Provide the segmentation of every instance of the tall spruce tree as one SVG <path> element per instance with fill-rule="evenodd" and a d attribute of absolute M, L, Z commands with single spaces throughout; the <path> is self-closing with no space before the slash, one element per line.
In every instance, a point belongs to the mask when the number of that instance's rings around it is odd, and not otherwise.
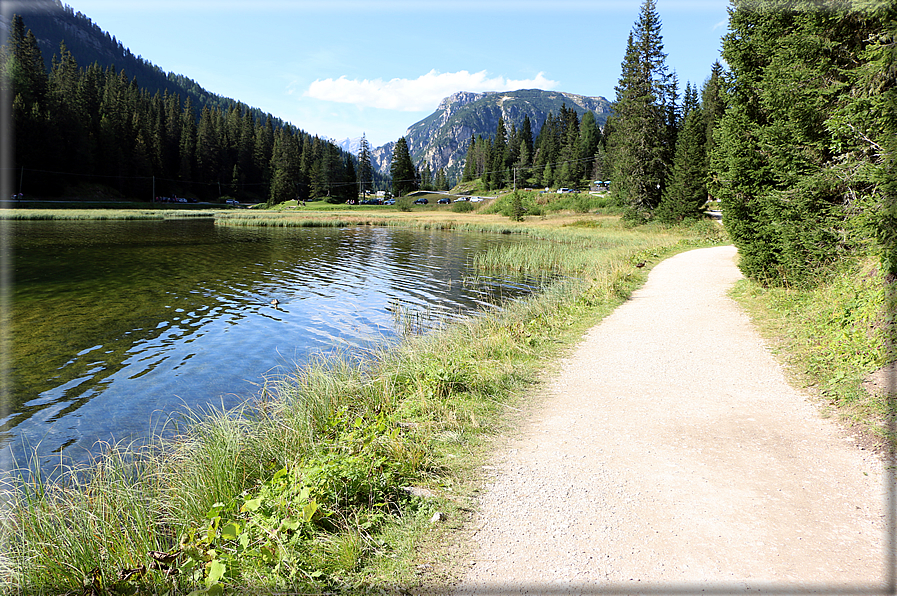
<path fill-rule="evenodd" d="M 417 171 L 412 161 L 405 136 L 400 138 L 395 145 L 390 166 L 390 173 L 392 180 L 393 193 L 397 196 L 402 196 L 417 189 Z"/>
<path fill-rule="evenodd" d="M 676 80 L 668 73 L 661 32 L 661 23 L 656 10 L 656 0 L 644 0 L 638 20 L 629 36 L 616 95 L 607 146 L 612 168 L 612 188 L 615 195 L 628 209 L 627 217 L 634 220 L 644 220 L 650 218 L 655 207 L 660 203 L 672 160 L 675 126 Z"/>
<path fill-rule="evenodd" d="M 372 188 L 374 172 L 371 157 L 371 149 L 366 137 L 363 133 L 360 143 L 358 158 L 358 163 L 357 174 L 359 185 L 359 192 L 360 196 L 364 197 L 366 192 Z"/>
<path fill-rule="evenodd" d="M 506 128 L 504 124 L 503 118 L 499 117 L 494 138 L 492 144 L 492 157 L 490 166 L 491 174 L 489 178 L 490 186 L 486 189 L 495 189 L 502 188 L 507 181 L 507 173 L 506 171 L 508 154 L 507 137 Z"/>
<path fill-rule="evenodd" d="M 516 167 L 526 170 L 532 165 L 534 148 L 533 143 L 532 126 L 528 115 L 524 115 L 524 119 L 518 134 L 520 148 L 517 161 L 515 164 Z M 525 171 L 523 175 L 528 176 L 529 172 Z"/>
<path fill-rule="evenodd" d="M 576 185 L 584 181 L 582 179 L 591 177 L 594 166 L 594 160 L 598 152 L 601 139 L 601 132 L 593 112 L 589 111 L 584 113 L 580 125 L 580 133 L 577 143 L 576 159 L 580 164 L 580 168 L 579 172 L 580 180 L 575 181 Z"/>
<path fill-rule="evenodd" d="M 275 133 L 272 154 L 272 177 L 268 204 L 273 205 L 297 198 L 300 168 L 300 157 L 296 143 L 296 139 L 283 128 L 279 128 Z"/>

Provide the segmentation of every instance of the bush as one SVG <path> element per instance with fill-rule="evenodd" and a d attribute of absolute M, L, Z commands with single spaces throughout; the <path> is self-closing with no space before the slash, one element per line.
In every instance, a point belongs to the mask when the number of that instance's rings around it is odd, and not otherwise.
<path fill-rule="evenodd" d="M 468 201 L 461 201 L 453 203 L 451 210 L 454 212 L 462 213 L 466 213 L 471 212 L 475 210 L 475 206 Z"/>
<path fill-rule="evenodd" d="M 515 221 L 522 221 L 523 217 L 527 215 L 534 215 L 538 216 L 543 214 L 543 207 L 537 204 L 531 193 L 523 191 L 516 191 L 497 197 L 489 206 L 483 209 L 483 212 L 488 214 L 497 213 L 505 216 Z"/>

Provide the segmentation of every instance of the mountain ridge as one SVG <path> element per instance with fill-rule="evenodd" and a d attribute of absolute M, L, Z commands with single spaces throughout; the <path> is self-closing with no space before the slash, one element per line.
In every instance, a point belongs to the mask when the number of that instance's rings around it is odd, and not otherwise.
<path fill-rule="evenodd" d="M 444 168 L 448 177 L 458 179 L 471 139 L 476 137 L 493 138 L 500 117 L 508 130 L 521 127 L 525 117 L 529 117 L 533 135 L 537 136 L 548 114 L 558 115 L 562 106 L 577 111 L 579 118 L 587 111 L 593 112 L 599 125 L 603 127 L 611 111 L 611 102 L 602 96 L 586 96 L 567 92 L 532 89 L 523 89 L 515 91 L 457 92 L 443 99 L 432 114 L 410 126 L 404 135 L 413 161 L 420 170 L 428 163 L 432 172 Z M 395 141 L 372 149 L 372 161 L 375 169 L 384 173 L 388 172 Z"/>

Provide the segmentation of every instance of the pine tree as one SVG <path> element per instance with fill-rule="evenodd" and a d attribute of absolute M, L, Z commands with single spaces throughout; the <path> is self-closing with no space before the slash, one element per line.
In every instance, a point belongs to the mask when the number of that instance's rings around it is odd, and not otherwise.
<path fill-rule="evenodd" d="M 275 132 L 272 154 L 272 178 L 268 205 L 274 205 L 286 201 L 296 199 L 298 194 L 297 189 L 299 181 L 300 158 L 294 137 L 281 128 Z"/>
<path fill-rule="evenodd" d="M 429 162 L 425 162 L 424 167 L 420 172 L 419 181 L 419 187 L 424 190 L 433 190 L 433 186 L 432 184 L 433 178 L 432 173 Z"/>
<path fill-rule="evenodd" d="M 593 112 L 589 111 L 584 113 L 580 125 L 580 133 L 577 142 L 577 148 L 575 156 L 580 165 L 580 180 L 574 181 L 577 185 L 589 181 L 584 178 L 591 178 L 594 167 L 594 160 L 598 152 L 601 139 L 601 132 Z"/>
<path fill-rule="evenodd" d="M 188 181 L 192 180 L 194 168 L 196 141 L 196 125 L 195 116 L 190 98 L 188 97 L 185 102 L 185 106 L 180 118 L 181 122 L 181 134 L 179 146 L 179 163 L 178 176 L 181 180 Z"/>
<path fill-rule="evenodd" d="M 676 126 L 671 120 L 675 118 L 676 85 L 675 78 L 668 73 L 663 48 L 660 19 L 657 13 L 655 0 L 644 0 L 639 19 L 629 36 L 613 109 L 611 132 L 606 140 L 612 168 L 612 189 L 618 200 L 628 207 L 629 219 L 642 220 L 650 218 L 654 209 L 660 202 L 672 159 L 671 127 Z"/>
<path fill-rule="evenodd" d="M 533 143 L 532 126 L 528 114 L 524 119 L 518 134 L 520 148 L 517 161 L 514 165 L 522 170 L 525 178 L 530 176 L 530 169 L 533 163 L 533 154 L 534 150 Z"/>
<path fill-rule="evenodd" d="M 508 155 L 507 146 L 507 137 L 506 128 L 504 124 L 503 118 L 499 117 L 496 127 L 496 131 L 492 141 L 492 155 L 489 168 L 491 172 L 487 189 L 496 189 L 504 187 L 507 181 L 506 163 Z"/>
<path fill-rule="evenodd" d="M 48 85 L 48 79 L 40 49 L 34 34 L 30 29 L 26 33 L 24 23 L 21 16 L 16 14 L 11 21 L 8 45 L 11 51 L 6 63 L 6 75 L 12 86 L 14 97 L 21 95 L 23 103 L 30 110 L 35 103 L 43 109 Z"/>
<path fill-rule="evenodd" d="M 194 173 L 198 178 L 200 182 L 209 183 L 215 183 L 220 182 L 218 175 L 221 162 L 221 148 L 219 144 L 219 131 L 216 125 L 217 110 L 213 111 L 206 105 L 202 110 L 197 130 L 196 157 L 196 169 Z"/>
<path fill-rule="evenodd" d="M 701 92 L 701 105 L 705 126 L 705 148 L 707 155 L 709 172 L 709 159 L 715 145 L 713 132 L 718 122 L 725 110 L 725 103 L 722 86 L 723 68 L 719 61 L 715 61 L 711 68 L 711 75 L 705 82 Z"/>
<path fill-rule="evenodd" d="M 373 180 L 373 167 L 371 157 L 371 149 L 366 137 L 363 133 L 360 143 L 358 158 L 358 164 L 357 173 L 359 185 L 360 196 L 364 197 L 366 192 L 372 188 Z"/>
<path fill-rule="evenodd" d="M 405 137 L 401 137 L 395 145 L 390 166 L 390 173 L 392 180 L 393 192 L 395 196 L 402 196 L 416 189 L 417 171 L 411 159 L 407 143 Z"/>

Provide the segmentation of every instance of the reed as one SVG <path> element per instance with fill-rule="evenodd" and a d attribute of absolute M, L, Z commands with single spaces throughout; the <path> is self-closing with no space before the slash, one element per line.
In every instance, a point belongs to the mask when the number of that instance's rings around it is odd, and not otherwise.
<path fill-rule="evenodd" d="M 91 209 L 9 209 L 0 211 L 0 220 L 25 220 L 40 221 L 44 220 L 75 221 L 103 221 L 126 220 L 156 220 L 190 218 L 210 218 L 215 216 L 213 211 L 159 210 Z"/>

